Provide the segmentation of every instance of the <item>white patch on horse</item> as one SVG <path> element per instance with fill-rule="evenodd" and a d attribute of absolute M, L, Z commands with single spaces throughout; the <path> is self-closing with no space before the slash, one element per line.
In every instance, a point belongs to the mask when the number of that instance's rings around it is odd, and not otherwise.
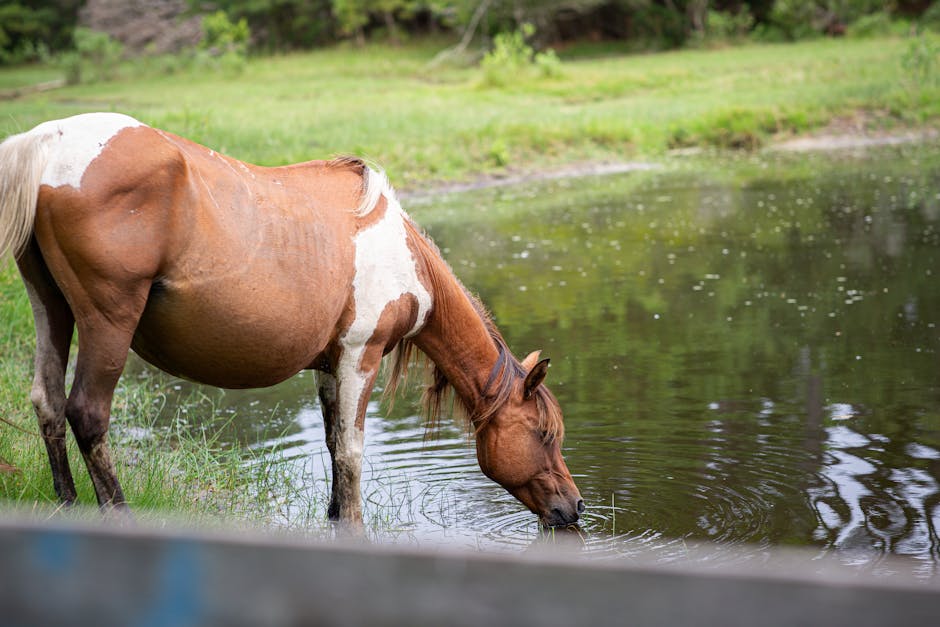
<path fill-rule="evenodd" d="M 411 336 L 424 326 L 431 308 L 431 296 L 418 277 L 415 257 L 408 245 L 405 224 L 406 216 L 387 182 L 382 192 L 386 199 L 386 212 L 379 221 L 362 230 L 354 237 L 355 253 L 355 275 L 353 281 L 353 293 L 355 308 L 355 319 L 340 340 L 343 349 L 337 374 L 341 383 L 338 413 L 344 417 L 357 415 L 360 401 L 370 378 L 374 373 L 360 371 L 361 358 L 380 321 L 381 315 L 387 306 L 407 294 L 414 295 L 418 308 L 415 324 L 406 335 Z M 352 438 L 356 435 L 343 430 L 345 437 Z M 357 445 L 361 452 L 361 436 Z M 349 442 L 354 448 L 357 443 Z"/>
<path fill-rule="evenodd" d="M 50 157 L 39 184 L 57 187 L 68 185 L 79 190 L 85 172 L 89 166 L 101 153 L 110 140 L 122 130 L 126 128 L 142 126 L 142 123 L 126 115 L 114 113 L 91 113 L 74 116 L 66 119 L 49 121 L 35 127 L 30 133 L 51 136 Z"/>

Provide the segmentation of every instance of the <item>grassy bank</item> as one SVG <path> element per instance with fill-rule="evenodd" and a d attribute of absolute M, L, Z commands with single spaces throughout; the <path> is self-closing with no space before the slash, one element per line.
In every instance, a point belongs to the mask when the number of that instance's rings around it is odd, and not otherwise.
<path fill-rule="evenodd" d="M 757 147 L 773 136 L 801 133 L 826 124 L 831 118 L 864 112 L 867 123 L 880 126 L 929 124 L 940 116 L 940 92 L 936 78 L 917 80 L 903 62 L 911 44 L 908 39 L 825 40 L 783 45 L 753 45 L 731 48 L 563 61 L 557 76 L 542 76 L 534 71 L 510 77 L 505 88 L 486 87 L 480 68 L 428 67 L 439 46 L 340 48 L 283 56 L 252 59 L 239 75 L 199 68 L 168 75 L 134 65 L 117 81 L 70 88 L 0 103 L 0 134 L 23 130 L 43 120 L 91 110 L 120 110 L 244 160 L 271 165 L 341 154 L 363 154 L 386 167 L 398 186 L 414 188 L 435 181 L 464 180 L 509 169 L 536 170 L 581 161 L 655 158 L 671 148 L 694 146 Z"/>

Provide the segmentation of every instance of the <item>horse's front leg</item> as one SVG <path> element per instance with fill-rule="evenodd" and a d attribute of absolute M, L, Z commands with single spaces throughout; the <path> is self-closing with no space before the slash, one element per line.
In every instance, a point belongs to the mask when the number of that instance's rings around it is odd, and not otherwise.
<path fill-rule="evenodd" d="M 335 444 L 336 432 L 335 428 L 338 409 L 338 388 L 335 375 L 322 372 L 318 377 L 318 391 L 324 422 L 326 442 L 331 459 L 331 477 L 333 477 L 331 498 L 328 513 L 328 517 L 332 520 L 339 519 L 336 476 L 338 475 L 336 461 L 336 448 Z"/>
<path fill-rule="evenodd" d="M 378 360 L 365 360 L 364 350 L 345 351 L 339 360 L 334 374 L 321 374 L 319 384 L 319 392 L 325 425 L 327 444 L 332 460 L 332 488 L 328 514 L 330 519 L 344 524 L 354 531 L 362 530 L 361 470 L 364 444 L 364 423 L 366 407 L 377 375 L 381 353 Z"/>

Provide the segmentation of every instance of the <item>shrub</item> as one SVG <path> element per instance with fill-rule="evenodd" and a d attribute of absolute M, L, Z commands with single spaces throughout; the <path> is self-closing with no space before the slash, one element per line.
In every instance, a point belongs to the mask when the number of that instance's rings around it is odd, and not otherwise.
<path fill-rule="evenodd" d="M 796 40 L 817 37 L 820 33 L 818 22 L 818 8 L 815 3 L 804 0 L 776 0 L 769 16 L 769 21 L 773 26 L 785 39 Z"/>
<path fill-rule="evenodd" d="M 707 16 L 706 36 L 709 40 L 725 42 L 737 41 L 746 37 L 754 26 L 754 19 L 747 7 L 743 5 L 740 10 L 735 13 L 709 10 Z"/>
<path fill-rule="evenodd" d="M 220 56 L 227 53 L 246 54 L 248 43 L 250 39 L 250 30 L 246 20 L 242 18 L 237 22 L 232 22 L 224 11 L 220 10 L 214 13 L 205 15 L 202 20 L 203 39 L 200 44 L 201 48 L 209 51 L 214 56 Z"/>
<path fill-rule="evenodd" d="M 219 10 L 214 13 L 205 15 L 202 20 L 203 38 L 199 45 L 200 58 L 203 62 L 227 73 L 236 74 L 242 71 L 246 63 L 248 46 L 251 35 L 249 25 L 244 17 L 235 22 L 231 21 L 225 11 Z"/>
<path fill-rule="evenodd" d="M 24 40 L 11 50 L 0 48 L 0 65 L 12 65 L 26 63 L 36 61 L 46 61 L 50 59 L 51 55 L 48 47 L 45 42 L 40 41 L 36 42 L 29 40 Z"/>
<path fill-rule="evenodd" d="M 940 2 L 934 2 L 923 14 L 920 19 L 920 24 L 925 28 L 940 33 Z"/>
<path fill-rule="evenodd" d="M 871 14 L 862 16 L 850 24 L 847 29 L 847 36 L 854 38 L 865 38 L 880 37 L 901 34 L 908 28 L 907 22 L 893 21 L 888 13 L 882 11 Z"/>
<path fill-rule="evenodd" d="M 484 57 L 481 63 L 484 83 L 489 86 L 502 87 L 525 76 L 534 66 L 542 77 L 557 77 L 561 72 L 561 62 L 554 50 L 536 53 L 526 41 L 535 34 L 535 27 L 526 23 L 514 31 L 498 33 L 494 38 L 493 48 Z"/>
<path fill-rule="evenodd" d="M 561 61 L 553 49 L 549 49 L 543 52 L 536 53 L 533 59 L 534 65 L 539 70 L 539 74 L 543 77 L 550 78 L 554 78 L 561 75 Z"/>
<path fill-rule="evenodd" d="M 53 58 L 53 63 L 63 69 L 67 84 L 77 84 L 81 82 L 93 82 L 112 79 L 116 77 L 121 60 L 123 56 L 124 49 L 122 44 L 105 33 L 96 31 L 83 27 L 77 27 L 73 34 L 74 46 L 73 50 L 62 53 Z"/>
<path fill-rule="evenodd" d="M 916 37 L 912 38 L 906 50 L 901 57 L 901 65 L 907 80 L 913 90 L 918 91 L 922 88 L 936 85 L 940 79 L 940 38 L 930 31 L 923 33 Z"/>

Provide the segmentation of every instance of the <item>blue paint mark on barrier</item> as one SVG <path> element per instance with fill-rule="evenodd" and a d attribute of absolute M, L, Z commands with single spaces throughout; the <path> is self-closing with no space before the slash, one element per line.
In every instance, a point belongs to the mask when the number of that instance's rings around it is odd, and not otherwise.
<path fill-rule="evenodd" d="M 74 534 L 67 532 L 50 530 L 39 534 L 33 546 L 34 550 L 35 563 L 39 570 L 47 572 L 52 575 L 61 576 L 66 572 L 71 570 L 76 561 L 75 557 L 76 547 L 76 539 Z"/>
<path fill-rule="evenodd" d="M 202 561 L 198 544 L 190 541 L 174 540 L 167 546 L 162 559 L 154 568 L 156 572 L 155 589 L 148 607 L 142 608 L 140 619 L 136 624 L 140 627 L 180 627 L 200 624 L 204 616 L 204 608 L 201 601 L 203 595 L 202 584 L 204 578 L 201 571 Z"/>

